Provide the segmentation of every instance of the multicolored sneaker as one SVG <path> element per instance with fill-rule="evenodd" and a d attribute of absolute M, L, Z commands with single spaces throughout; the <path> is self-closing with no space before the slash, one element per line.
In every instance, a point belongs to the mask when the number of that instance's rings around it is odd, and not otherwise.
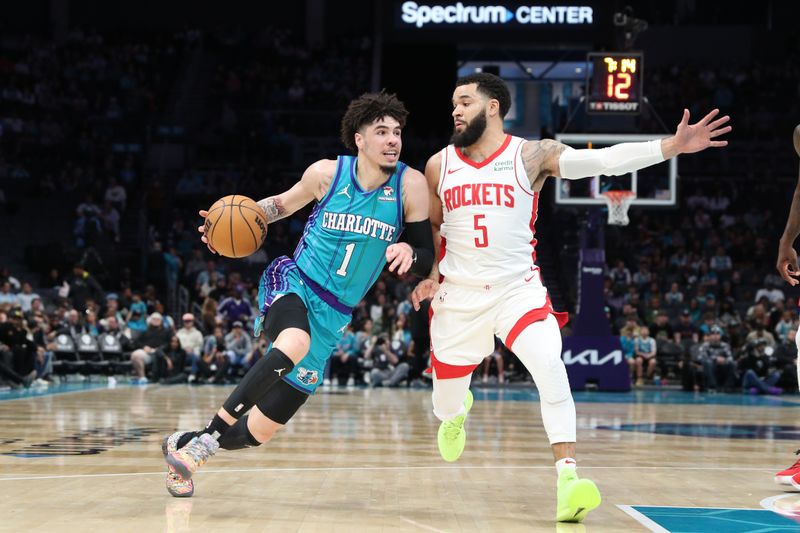
<path fill-rule="evenodd" d="M 466 414 L 457 416 L 450 420 L 441 423 L 438 432 L 438 448 L 443 459 L 448 462 L 453 462 L 457 460 L 464 450 L 466 439 L 466 433 L 464 427 L 465 420 L 473 404 L 473 394 L 468 390 L 464 405 Z"/>
<path fill-rule="evenodd" d="M 186 446 L 166 455 L 166 462 L 173 467 L 176 473 L 188 481 L 196 471 L 212 456 L 216 453 L 219 448 L 219 444 L 209 433 L 205 433 L 193 439 Z"/>
<path fill-rule="evenodd" d="M 785 485 L 792 485 L 792 478 L 800 472 L 800 457 L 791 466 L 783 471 L 777 473 L 774 478 L 776 484 Z M 800 451 L 799 449 L 794 453 L 799 456 L 800 456 Z"/>
<path fill-rule="evenodd" d="M 557 508 L 556 521 L 561 522 L 582 522 L 589 512 L 599 506 L 601 499 L 600 493 L 595 483 L 587 479 L 579 479 L 574 468 L 563 468 L 559 474 L 557 486 Z"/>
<path fill-rule="evenodd" d="M 166 477 L 166 487 L 168 492 L 174 497 L 183 498 L 192 496 L 194 491 L 194 487 L 192 479 L 183 479 L 168 462 L 168 471 Z M 186 432 L 179 431 L 172 434 L 165 438 L 162 443 L 162 452 L 166 460 L 167 455 L 177 451 L 177 445 L 180 439 Z"/>
<path fill-rule="evenodd" d="M 791 478 L 791 485 L 794 489 L 795 491 L 800 492 L 800 471 Z M 798 506 L 798 511 L 800 511 L 800 506 Z"/>

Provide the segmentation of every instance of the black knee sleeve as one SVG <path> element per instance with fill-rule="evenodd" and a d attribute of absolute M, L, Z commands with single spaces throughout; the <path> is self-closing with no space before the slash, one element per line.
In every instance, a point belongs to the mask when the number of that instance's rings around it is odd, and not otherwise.
<path fill-rule="evenodd" d="M 269 339 L 274 342 L 282 331 L 288 328 L 297 328 L 302 330 L 310 335 L 310 327 L 308 317 L 308 311 L 302 300 L 297 294 L 289 293 L 275 301 L 270 308 L 265 319 L 264 328 L 264 332 Z"/>
<path fill-rule="evenodd" d="M 261 444 L 250 432 L 247 426 L 248 416 L 246 415 L 241 418 L 222 435 L 218 440 L 220 447 L 227 450 L 234 450 L 252 447 L 256 447 Z"/>
<path fill-rule="evenodd" d="M 281 381 L 274 386 L 257 402 L 256 407 L 268 418 L 273 421 L 283 425 L 287 424 L 301 406 L 305 403 L 309 396 L 307 393 L 302 392 L 284 381 Z"/>
<path fill-rule="evenodd" d="M 260 399 L 265 395 L 272 385 L 288 374 L 294 367 L 292 360 L 277 348 L 274 347 L 251 368 L 223 405 L 226 412 L 238 420 Z"/>

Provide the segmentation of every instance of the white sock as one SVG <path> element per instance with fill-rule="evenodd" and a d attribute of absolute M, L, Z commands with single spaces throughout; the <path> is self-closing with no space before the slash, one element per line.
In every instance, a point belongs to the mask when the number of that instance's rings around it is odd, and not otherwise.
<path fill-rule="evenodd" d="M 557 474 L 561 475 L 560 474 L 562 470 L 566 468 L 574 470 L 576 469 L 576 463 L 575 459 L 569 457 L 558 460 L 555 464 L 557 470 Z"/>

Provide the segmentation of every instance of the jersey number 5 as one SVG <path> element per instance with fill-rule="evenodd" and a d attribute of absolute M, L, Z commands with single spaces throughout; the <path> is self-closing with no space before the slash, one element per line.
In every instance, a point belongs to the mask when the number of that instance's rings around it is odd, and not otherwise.
<path fill-rule="evenodd" d="M 474 229 L 481 232 L 481 237 L 473 239 L 477 248 L 483 248 L 488 247 L 488 234 L 487 227 L 479 222 L 486 217 L 483 213 L 478 215 L 474 215 Z"/>

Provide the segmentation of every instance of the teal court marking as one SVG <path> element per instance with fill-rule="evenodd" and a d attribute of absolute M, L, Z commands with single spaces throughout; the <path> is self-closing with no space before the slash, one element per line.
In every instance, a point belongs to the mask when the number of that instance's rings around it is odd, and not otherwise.
<path fill-rule="evenodd" d="M 54 383 L 48 387 L 38 387 L 24 388 L 0 391 L 0 401 L 40 397 L 70 393 L 81 392 L 109 388 L 108 382 L 82 382 L 80 383 Z M 129 387 L 127 383 L 117 384 L 114 387 Z"/>
<path fill-rule="evenodd" d="M 783 533 L 797 533 L 800 529 L 799 522 L 765 509 L 698 508 L 684 507 L 618 505 L 619 508 L 649 530 L 660 533 Z"/>

